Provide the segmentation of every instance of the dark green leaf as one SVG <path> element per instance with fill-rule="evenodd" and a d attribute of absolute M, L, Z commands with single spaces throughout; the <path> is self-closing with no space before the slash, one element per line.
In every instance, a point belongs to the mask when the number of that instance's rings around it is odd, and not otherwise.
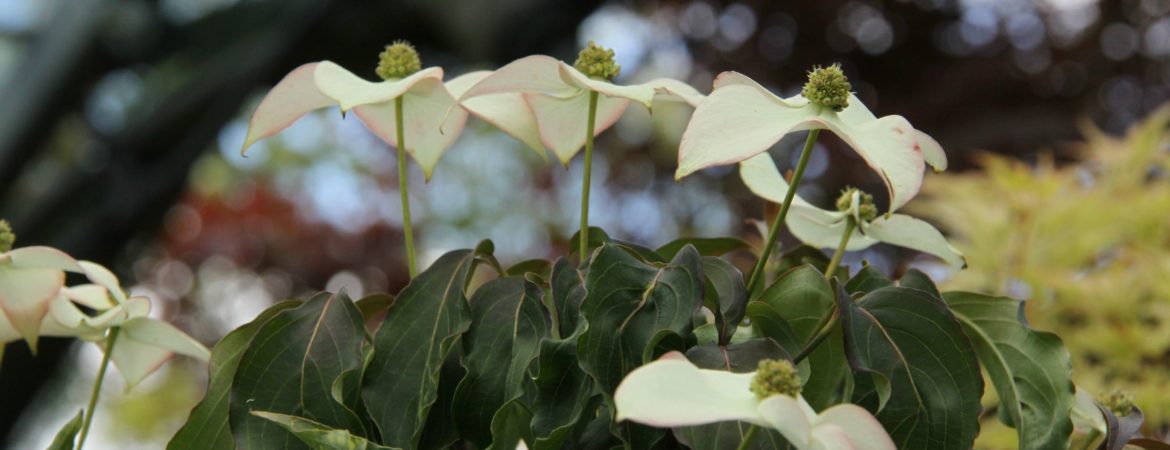
<path fill-rule="evenodd" d="M 235 329 L 222 338 L 213 348 L 209 365 L 209 384 L 204 399 L 193 408 L 187 421 L 168 444 L 168 450 L 197 449 L 234 449 L 234 444 L 229 426 L 230 394 L 233 380 L 243 353 L 262 326 L 278 313 L 302 304 L 300 301 L 285 301 L 273 305 L 265 310 L 252 321 Z"/>
<path fill-rule="evenodd" d="M 851 295 L 868 293 L 885 287 L 894 286 L 893 282 L 877 269 L 867 264 L 845 284 L 844 289 Z"/>
<path fill-rule="evenodd" d="M 453 403 L 455 424 L 462 436 L 482 448 L 491 445 L 493 416 L 506 403 L 522 395 L 523 384 L 528 378 L 527 369 L 538 354 L 540 340 L 549 334 L 550 318 L 541 303 L 542 291 L 540 287 L 519 277 L 508 277 L 493 280 L 480 287 L 470 299 L 472 322 L 463 339 L 465 353 L 464 364 L 468 372 L 456 391 Z"/>
<path fill-rule="evenodd" d="M 747 373 L 757 370 L 759 361 L 767 359 L 791 359 L 788 352 L 771 339 L 763 338 L 758 338 L 741 343 L 726 346 L 710 345 L 703 345 L 690 348 L 685 354 L 690 361 L 700 368 L 709 369 L 724 370 L 736 373 Z"/>
<path fill-rule="evenodd" d="M 943 303 L 920 290 L 900 287 L 887 287 L 871 292 L 856 303 L 840 293 L 839 304 L 847 354 L 854 369 L 870 376 L 870 386 L 857 377 L 857 390 L 854 395 L 855 404 L 873 404 L 873 397 L 888 397 L 876 415 L 900 449 L 930 449 L 971 448 L 977 433 L 983 387 L 982 376 L 972 347 L 959 324 Z"/>
<path fill-rule="evenodd" d="M 821 272 L 812 266 L 806 264 L 787 271 L 749 305 L 749 315 L 758 334 L 772 338 L 793 355 L 798 354 L 818 333 L 827 322 L 835 307 L 832 290 Z M 811 373 L 804 388 L 803 395 L 810 405 L 819 410 L 838 402 L 838 387 L 845 377 L 847 370 L 840 333 L 835 332 L 817 347 L 806 359 Z M 779 321 L 789 325 L 795 337 L 795 346 L 783 333 L 783 328 L 776 325 Z"/>
<path fill-rule="evenodd" d="M 294 435 L 310 448 L 314 450 L 392 450 L 392 448 L 383 446 L 370 442 L 362 437 L 353 435 L 348 430 L 336 429 L 312 420 L 290 415 L 260 411 L 252 411 L 253 415 L 272 422 Z"/>
<path fill-rule="evenodd" d="M 510 276 L 518 275 L 522 275 L 526 273 L 534 273 L 543 278 L 548 278 L 550 269 L 552 265 L 547 260 L 541 259 L 531 259 L 522 261 L 513 265 L 506 270 L 506 274 Z"/>
<path fill-rule="evenodd" d="M 579 425 L 586 423 L 584 419 L 586 412 L 596 408 L 600 395 L 596 390 L 591 379 L 579 368 L 576 353 L 577 334 L 560 340 L 546 339 L 542 341 L 538 361 L 538 371 L 533 387 L 535 391 L 533 406 L 534 414 L 531 424 L 536 440 L 529 445 L 532 450 L 558 450 L 564 447 L 566 442 L 570 442 L 574 435 L 580 432 Z"/>
<path fill-rule="evenodd" d="M 1067 446 L 1073 427 L 1070 417 L 1070 411 L 1076 403 L 1075 388 L 1071 380 L 1071 363 L 1069 354 L 1058 335 L 1036 331 L 1029 327 L 1024 316 L 1024 302 L 1016 300 L 963 292 L 949 292 L 943 297 L 971 340 L 981 363 L 988 374 L 1000 400 L 999 410 L 1008 419 L 1006 423 L 1018 430 L 1020 448 L 1055 448 Z"/>
<path fill-rule="evenodd" d="M 454 395 L 458 385 L 467 373 L 462 364 L 462 354 L 456 350 L 448 353 L 442 365 L 440 372 L 437 397 L 434 405 L 427 416 L 418 448 L 422 450 L 438 450 L 447 449 L 460 439 L 454 423 L 453 410 Z M 460 343 L 454 343 L 455 348 L 459 348 Z"/>
<path fill-rule="evenodd" d="M 319 422 L 331 428 L 347 430 L 359 436 L 365 436 L 364 423 L 354 412 L 356 405 L 345 405 L 336 401 L 333 391 L 334 383 L 347 372 L 360 371 L 363 365 L 362 347 L 365 335 L 363 317 L 352 301 L 343 292 L 335 295 L 319 294 L 298 307 L 281 311 L 262 325 L 241 357 L 231 388 L 230 424 L 237 448 L 244 449 L 303 448 L 294 436 L 276 424 L 250 414 L 254 410 L 293 415 Z M 342 395 L 343 398 L 356 398 L 356 395 Z"/>
<path fill-rule="evenodd" d="M 519 442 L 534 442 L 534 437 L 530 425 L 533 415 L 520 399 L 513 399 L 501 407 L 492 419 L 490 424 L 491 444 L 485 450 L 515 450 Z"/>
<path fill-rule="evenodd" d="M 830 259 L 824 252 L 817 248 L 802 244 L 791 249 L 783 253 L 780 258 L 776 269 L 778 273 L 783 273 L 800 266 L 806 265 L 810 265 L 822 272 L 828 265 Z"/>
<path fill-rule="evenodd" d="M 612 245 L 604 245 L 595 259 L 586 279 L 586 296 L 581 306 L 581 314 L 588 324 L 588 328 L 578 341 L 578 355 L 581 361 L 581 367 L 595 379 L 607 396 L 612 394 L 621 379 L 633 369 L 647 362 L 644 356 L 646 349 L 656 342 L 659 332 L 669 332 L 678 335 L 688 335 L 692 329 L 691 315 L 701 307 L 703 287 L 700 256 L 692 249 L 683 251 L 667 266 L 659 268 L 642 263 Z"/>
<path fill-rule="evenodd" d="M 354 302 L 356 306 L 362 314 L 363 318 L 368 321 L 377 317 L 388 309 L 395 299 L 392 295 L 384 293 L 378 293 L 366 296 Z"/>
<path fill-rule="evenodd" d="M 670 242 L 656 249 L 656 253 L 667 259 L 671 259 L 675 257 L 678 252 L 687 245 L 693 245 L 701 256 L 718 256 L 735 251 L 742 250 L 751 250 L 751 245 L 741 239 L 725 237 L 726 238 L 681 238 Z"/>
<path fill-rule="evenodd" d="M 552 304 L 547 305 L 552 313 L 555 325 L 562 337 L 572 335 L 578 327 L 580 308 L 581 303 L 585 297 L 584 281 L 580 272 L 564 258 L 558 258 L 553 266 L 551 274 L 551 294 L 548 298 Z"/>
<path fill-rule="evenodd" d="M 624 376 L 653 357 L 653 348 L 669 335 L 676 336 L 676 341 L 690 335 L 692 327 L 691 317 L 702 305 L 703 284 L 700 255 L 691 247 L 685 248 L 669 264 L 660 268 L 643 263 L 613 245 L 605 245 L 597 252 L 586 279 L 586 297 L 580 309 L 588 328 L 577 342 L 581 367 L 596 381 L 611 404 L 615 388 Z M 648 441 L 641 441 L 642 437 L 634 437 L 634 431 L 627 431 L 624 438 L 636 448 L 649 448 L 663 436 L 639 431 L 637 436 L 648 436 Z M 639 426 L 622 422 L 626 430 L 637 430 Z"/>
<path fill-rule="evenodd" d="M 930 278 L 924 273 L 916 269 L 911 269 L 899 279 L 899 286 L 922 290 L 937 298 L 942 298 L 942 294 Z"/>
<path fill-rule="evenodd" d="M 84 415 L 84 410 L 80 410 L 73 418 L 62 426 L 47 449 L 50 450 L 73 450 L 75 447 L 75 441 L 82 426 Z"/>
<path fill-rule="evenodd" d="M 607 233 L 602 229 L 598 227 L 588 227 L 588 239 L 587 241 L 589 252 L 603 244 L 608 243 L 611 239 Z M 579 241 L 580 231 L 576 231 L 570 238 L 568 242 L 569 255 L 575 255 L 579 250 Z"/>
<path fill-rule="evenodd" d="M 770 339 L 776 343 L 789 355 L 795 355 L 803 346 L 801 339 L 796 335 L 788 321 L 777 311 L 767 303 L 759 301 L 754 301 L 748 304 L 747 313 L 751 320 L 754 335 Z"/>
<path fill-rule="evenodd" d="M 669 260 L 660 255 L 652 249 L 630 242 L 613 239 L 611 239 L 610 243 L 617 246 L 645 262 L 654 263 L 665 263 Z"/>
<path fill-rule="evenodd" d="M 702 261 L 705 284 L 704 304 L 714 313 L 716 327 L 718 331 L 718 343 L 724 345 L 729 343 L 734 333 L 745 314 L 747 295 L 745 283 L 741 272 L 728 262 L 713 256 L 703 256 Z"/>
<path fill-rule="evenodd" d="M 476 254 L 467 249 L 447 253 L 414 279 L 399 295 L 375 335 L 373 359 L 366 371 L 362 396 L 371 416 L 378 426 L 384 444 L 409 449 L 416 448 L 428 414 L 436 400 L 441 367 L 453 345 L 470 325 L 470 313 L 464 289 Z"/>

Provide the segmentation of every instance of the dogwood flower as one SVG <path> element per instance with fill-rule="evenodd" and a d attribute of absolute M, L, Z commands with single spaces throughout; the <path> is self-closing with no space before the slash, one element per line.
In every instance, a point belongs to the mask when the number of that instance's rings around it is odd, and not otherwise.
<path fill-rule="evenodd" d="M 338 106 L 343 113 L 353 110 L 366 127 L 386 143 L 397 148 L 395 99 L 402 97 L 405 149 L 423 169 L 425 177 L 429 180 L 441 156 L 451 147 L 465 124 L 468 113 L 462 108 L 455 108 L 455 98 L 443 84 L 443 68 L 431 67 L 420 70 L 417 53 L 405 43 L 397 43 L 388 47 L 382 56 L 377 73 L 385 79 L 380 82 L 370 82 L 329 61 L 304 64 L 286 75 L 263 99 L 251 118 L 241 154 L 257 141 L 275 135 L 309 112 L 323 107 Z"/>
<path fill-rule="evenodd" d="M 676 175 L 679 179 L 704 168 L 740 162 L 766 151 L 789 132 L 814 129 L 829 129 L 852 147 L 881 178 L 887 187 L 894 210 L 902 206 L 920 190 L 925 163 L 929 164 L 937 171 L 944 170 L 947 163 L 945 155 L 938 143 L 927 135 L 913 128 L 907 120 L 900 116 L 875 117 L 856 96 L 849 92 L 850 86 L 838 67 L 815 69 L 801 94 L 786 99 L 778 97 L 746 76 L 735 72 L 724 72 L 717 77 L 713 91 L 697 108 L 682 138 Z"/>
<path fill-rule="evenodd" d="M 458 102 L 492 123 L 498 126 L 502 123 L 535 123 L 536 134 L 531 134 L 531 127 L 522 137 L 512 134 L 527 143 L 539 136 L 539 140 L 566 165 L 585 144 L 591 91 L 598 93 L 594 136 L 614 125 L 632 101 L 651 109 L 654 101 L 681 101 L 696 107 L 704 96 L 686 83 L 677 80 L 661 78 L 634 85 L 620 85 L 610 82 L 620 71 L 620 66 L 613 62 L 613 52 L 590 42 L 588 47 L 582 51 L 575 65 L 570 65 L 549 56 L 535 55 L 518 59 L 485 76 L 459 96 Z M 519 94 L 531 110 L 527 112 L 514 108 L 500 111 L 489 111 L 481 109 L 486 102 L 474 103 L 481 96 L 491 96 L 494 100 L 500 94 Z"/>
<path fill-rule="evenodd" d="M 944 236 L 929 223 L 904 214 L 888 213 L 879 217 L 870 197 L 854 189 L 838 201 L 839 211 L 827 211 L 811 204 L 798 196 L 794 197 L 790 215 L 786 223 L 792 233 L 804 243 L 823 248 L 832 248 L 837 246 L 847 229 L 853 230 L 845 249 L 852 251 L 865 249 L 879 242 L 883 242 L 920 251 L 937 256 L 952 266 L 966 268 L 965 257 L 947 242 Z M 769 154 L 763 153 L 740 162 L 740 176 L 749 189 L 758 196 L 774 202 L 781 202 L 790 187 L 779 172 Z M 851 218 L 856 226 L 848 226 Z"/>
<path fill-rule="evenodd" d="M 779 431 L 790 444 L 798 449 L 884 450 L 896 448 L 890 437 L 872 414 L 857 405 L 843 404 L 833 406 L 817 414 L 799 393 L 800 381 L 795 369 L 788 361 L 762 361 L 757 372 L 740 374 L 725 371 L 700 369 L 686 359 L 681 353 L 672 352 L 651 363 L 635 369 L 621 382 L 615 393 L 616 419 L 632 421 L 656 427 L 675 427 L 700 425 L 724 421 L 741 421 Z"/>
<path fill-rule="evenodd" d="M 48 247 L 25 247 L 0 254 L 0 300 L 5 306 L 0 314 L 0 348 L 9 342 L 25 339 L 33 350 L 38 336 L 76 337 L 105 347 L 108 329 L 119 326 L 118 337 L 110 358 L 130 387 L 135 385 L 177 352 L 206 361 L 210 356 L 208 349 L 170 324 L 149 317 L 150 301 L 144 297 L 127 297 L 115 276 L 106 268 L 88 261 L 78 261 L 61 251 Z M 92 283 L 69 287 L 64 286 L 64 271 L 84 274 Z M 83 311 L 79 305 L 94 311 L 92 315 Z M 30 327 L 27 321 L 36 319 L 36 323 Z M 14 303 L 25 308 L 10 308 Z M 0 222 L 0 230 L 7 225 Z M 29 336 L 30 329 L 36 333 Z"/>

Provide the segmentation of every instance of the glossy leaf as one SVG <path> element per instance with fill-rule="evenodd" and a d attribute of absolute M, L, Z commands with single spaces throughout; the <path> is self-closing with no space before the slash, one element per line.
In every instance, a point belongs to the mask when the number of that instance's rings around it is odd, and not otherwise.
<path fill-rule="evenodd" d="M 871 292 L 856 302 L 842 295 L 838 301 L 845 338 L 845 348 L 851 367 L 873 378 L 873 386 L 860 385 L 853 397 L 856 404 L 873 404 L 876 397 L 880 406 L 876 415 L 900 449 L 971 448 L 978 430 L 983 382 L 974 351 L 958 322 L 941 301 L 920 290 L 897 287 L 887 287 Z"/>
<path fill-rule="evenodd" d="M 517 449 L 520 442 L 531 442 L 535 439 L 529 424 L 532 420 L 533 414 L 520 399 L 513 399 L 501 407 L 490 422 L 491 444 L 485 450 L 512 450 Z"/>
<path fill-rule="evenodd" d="M 1008 419 L 1007 423 L 1017 429 L 1019 437 L 1019 448 L 1055 448 L 1067 446 L 1073 427 L 1069 414 L 1076 402 L 1074 385 L 1071 380 L 1071 363 L 1069 353 L 1058 336 L 1029 328 L 1024 316 L 1024 302 L 1011 299 L 964 292 L 949 292 L 943 296 L 974 346 L 980 362 L 987 372 L 1000 400 L 1000 411 Z"/>
<path fill-rule="evenodd" d="M 703 256 L 721 256 L 728 253 L 741 250 L 751 250 L 751 245 L 741 239 L 735 238 L 680 238 L 663 245 L 655 250 L 661 256 L 668 259 L 672 258 L 683 248 L 687 245 L 692 245 Z"/>
<path fill-rule="evenodd" d="M 850 295 L 865 294 L 886 287 L 892 286 L 895 284 L 879 270 L 867 264 L 862 267 L 854 276 L 845 283 L 844 288 Z"/>
<path fill-rule="evenodd" d="M 785 346 L 793 356 L 813 339 L 833 311 L 835 301 L 830 287 L 819 270 L 810 265 L 802 265 L 787 271 L 763 292 L 753 304 L 759 302 L 761 306 L 749 306 L 749 312 L 756 329 Z M 834 333 L 813 351 L 807 359 L 811 373 L 803 392 L 805 399 L 816 409 L 823 409 L 835 403 L 837 390 L 847 371 L 840 333 Z M 767 331 L 766 326 L 777 321 L 777 317 L 789 325 L 795 337 L 796 345 L 786 345 L 783 337 Z"/>
<path fill-rule="evenodd" d="M 497 413 L 505 404 L 521 395 L 523 386 L 528 378 L 527 369 L 538 353 L 540 340 L 548 335 L 551 326 L 549 317 L 541 302 L 542 292 L 540 287 L 519 277 L 509 277 L 493 280 L 480 287 L 470 299 L 472 322 L 462 341 L 465 353 L 464 362 L 467 372 L 455 393 L 453 408 L 455 423 L 462 437 L 482 448 L 492 444 L 492 424 Z"/>
<path fill-rule="evenodd" d="M 531 425 L 535 439 L 528 444 L 532 450 L 560 450 L 580 431 L 587 422 L 585 413 L 596 409 L 600 395 L 594 386 L 592 379 L 578 366 L 576 348 L 577 334 L 561 340 L 544 339 L 541 343 L 536 376 L 532 386 L 533 414 Z"/>
<path fill-rule="evenodd" d="M 668 264 L 660 268 L 639 261 L 614 245 L 606 244 L 597 252 L 586 279 L 586 294 L 580 313 L 589 326 L 578 340 L 578 352 L 581 367 L 596 381 L 607 399 L 611 398 L 615 389 L 625 375 L 635 368 L 654 359 L 659 342 L 665 339 L 681 339 L 692 332 L 692 315 L 698 311 L 702 303 L 703 285 L 700 256 L 692 246 L 684 249 Z M 663 436 L 635 424 L 624 423 L 621 432 L 624 440 L 638 448 L 649 448 Z"/>
<path fill-rule="evenodd" d="M 531 259 L 522 261 L 511 266 L 506 271 L 506 275 L 522 275 L 526 273 L 535 273 L 543 278 L 547 278 L 552 265 L 549 261 L 542 259 Z"/>
<path fill-rule="evenodd" d="M 468 249 L 446 253 L 412 281 L 399 295 L 375 335 L 373 358 L 365 372 L 362 396 L 372 418 L 377 425 L 384 444 L 407 449 L 416 449 L 427 416 L 436 400 L 441 366 L 454 345 L 470 324 L 470 313 L 464 290 L 476 254 Z"/>
<path fill-rule="evenodd" d="M 897 281 L 899 286 L 921 290 L 937 298 L 943 298 L 943 296 L 932 280 L 924 273 L 916 269 L 911 269 Z"/>
<path fill-rule="evenodd" d="M 705 284 L 704 305 L 715 315 L 715 322 L 718 332 L 718 343 L 722 345 L 728 344 L 746 312 L 747 293 L 743 275 L 737 268 L 726 261 L 713 256 L 703 256 L 702 261 Z"/>
<path fill-rule="evenodd" d="M 188 419 L 168 444 L 168 450 L 199 449 L 230 449 L 235 447 L 229 426 L 230 394 L 233 380 L 241 358 L 255 336 L 266 323 L 279 313 L 302 304 L 298 301 L 284 301 L 271 306 L 265 310 L 252 321 L 235 329 L 222 338 L 212 350 L 209 368 L 209 384 L 204 398 L 192 410 Z M 324 296 L 329 295 L 323 293 L 317 295 Z"/>
<path fill-rule="evenodd" d="M 558 258 L 553 266 L 551 274 L 551 294 L 548 298 L 551 303 L 548 307 L 553 314 L 555 324 L 559 332 L 559 336 L 571 336 L 578 327 L 580 307 L 585 295 L 584 280 L 582 274 L 565 258 Z"/>
<path fill-rule="evenodd" d="M 791 359 L 790 354 L 783 348 L 772 340 L 765 338 L 758 338 L 744 342 L 725 346 L 717 345 L 706 345 L 691 347 L 684 355 L 696 366 L 703 369 L 725 370 L 736 373 L 743 373 L 754 372 L 758 367 L 759 361 L 767 359 Z"/>
<path fill-rule="evenodd" d="M 231 388 L 230 426 L 238 449 L 298 448 L 295 437 L 273 422 L 252 415 L 251 411 L 263 411 L 303 417 L 337 429 L 343 429 L 358 435 L 365 435 L 364 425 L 354 410 L 358 405 L 339 402 L 333 388 L 338 379 L 348 372 L 361 370 L 363 365 L 364 319 L 354 303 L 343 292 L 335 295 L 319 294 L 298 307 L 279 312 L 261 326 L 240 358 Z M 355 392 L 341 397 L 356 399 Z M 356 384 L 349 387 L 356 390 Z"/>
<path fill-rule="evenodd" d="M 314 450 L 391 450 L 391 447 L 387 447 L 373 443 L 362 437 L 353 435 L 348 430 L 335 429 L 315 421 L 296 416 L 260 411 L 253 411 L 252 414 L 276 424 L 294 435 L 310 448 Z"/>

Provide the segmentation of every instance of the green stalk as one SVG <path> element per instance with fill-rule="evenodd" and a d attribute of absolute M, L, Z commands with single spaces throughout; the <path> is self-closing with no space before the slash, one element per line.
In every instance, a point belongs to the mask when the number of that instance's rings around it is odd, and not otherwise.
<path fill-rule="evenodd" d="M 737 450 L 746 450 L 750 445 L 755 436 L 759 429 L 756 425 L 749 425 L 748 430 L 737 447 Z"/>
<path fill-rule="evenodd" d="M 831 280 L 846 250 L 847 245 L 856 226 L 853 216 L 852 215 L 847 218 L 847 222 L 844 234 L 839 242 L 839 244 L 826 269 L 824 275 L 826 281 Z"/>
<path fill-rule="evenodd" d="M 585 147 L 585 156 L 583 180 L 579 238 L 579 256 L 582 263 L 586 262 L 588 249 L 588 217 L 592 158 L 593 153 L 595 121 L 598 99 L 598 92 L 590 91 Z"/>
<path fill-rule="evenodd" d="M 752 293 L 759 282 L 764 278 L 763 274 L 769 258 L 784 222 L 806 167 L 820 129 L 811 129 L 808 134 L 799 161 L 789 185 L 784 201 L 778 214 L 770 229 L 764 248 L 749 278 L 747 286 L 747 292 Z"/>
<path fill-rule="evenodd" d="M 100 390 L 103 384 L 104 380 L 117 339 L 120 329 L 119 327 L 112 327 L 107 338 L 107 343 L 104 355 L 96 378 L 88 405 L 79 435 L 76 449 L 81 450 L 86 439 L 94 416 L 96 404 L 100 394 Z"/>
<path fill-rule="evenodd" d="M 839 314 L 835 302 L 831 309 L 820 321 L 817 327 L 818 333 L 793 359 L 794 364 L 798 363 L 805 358 L 823 342 L 830 334 L 839 321 Z M 847 245 L 856 226 L 853 216 L 848 216 L 846 228 L 837 248 L 826 269 L 824 276 L 827 282 L 831 280 L 846 250 Z"/>
<path fill-rule="evenodd" d="M 399 96 L 395 100 L 395 116 L 398 148 L 397 149 L 398 171 L 403 216 L 404 236 L 407 258 L 408 272 L 411 280 L 417 275 L 416 256 L 414 246 L 412 223 L 409 202 L 406 162 L 406 150 L 404 138 L 403 97 Z"/>

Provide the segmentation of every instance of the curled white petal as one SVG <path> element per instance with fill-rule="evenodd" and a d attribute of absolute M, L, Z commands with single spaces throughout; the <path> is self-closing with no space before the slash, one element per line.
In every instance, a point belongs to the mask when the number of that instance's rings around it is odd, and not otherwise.
<path fill-rule="evenodd" d="M 737 420 L 768 426 L 759 416 L 756 407 L 759 401 L 749 389 L 753 374 L 737 374 L 729 372 L 699 369 L 679 353 L 655 361 L 635 369 L 619 384 L 614 396 L 618 420 L 627 420 L 658 427 L 686 426 Z"/>

